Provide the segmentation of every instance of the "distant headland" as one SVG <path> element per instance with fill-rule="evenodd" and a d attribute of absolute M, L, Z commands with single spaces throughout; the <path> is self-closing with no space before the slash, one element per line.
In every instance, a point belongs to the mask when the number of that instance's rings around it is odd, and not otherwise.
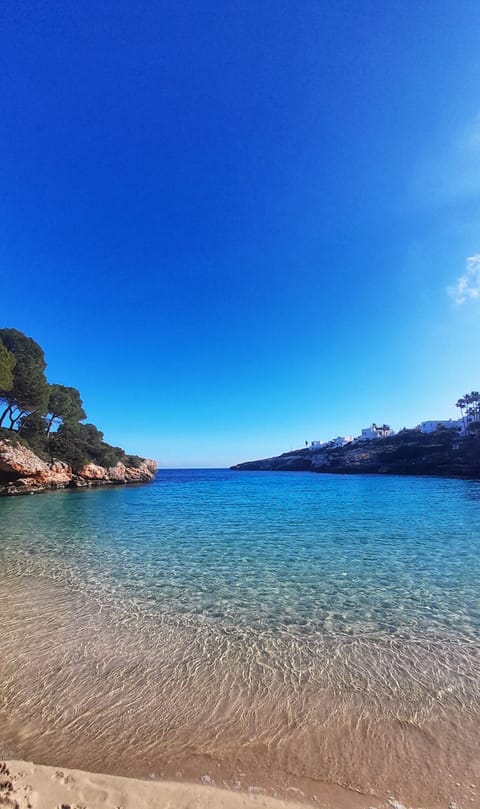
<path fill-rule="evenodd" d="M 93 424 L 84 423 L 86 417 L 79 391 L 75 388 L 48 382 L 45 374 L 46 364 L 43 350 L 34 340 L 16 329 L 4 328 L 0 330 L 0 495 L 32 493 L 53 489 L 151 481 L 155 476 L 157 465 L 155 461 L 128 454 L 121 448 L 113 446 L 104 441 L 103 433 Z"/>
<path fill-rule="evenodd" d="M 378 426 L 374 422 L 370 427 L 363 429 L 358 437 L 340 436 L 325 442 L 313 441 L 302 448 L 274 457 L 240 463 L 230 468 L 234 470 L 253 471 L 304 471 L 338 473 L 404 474 L 419 475 L 472 477 L 480 478 L 480 394 L 474 391 L 457 400 L 456 406 L 461 410 L 461 418 L 457 420 L 426 420 L 414 428 L 401 430 L 397 434 L 387 425 Z"/>

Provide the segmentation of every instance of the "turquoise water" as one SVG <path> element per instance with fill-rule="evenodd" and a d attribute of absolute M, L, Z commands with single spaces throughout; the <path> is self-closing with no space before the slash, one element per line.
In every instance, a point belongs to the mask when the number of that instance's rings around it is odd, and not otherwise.
<path fill-rule="evenodd" d="M 375 786 L 429 806 L 428 793 L 409 793 L 416 765 L 420 784 L 427 772 L 439 795 L 451 796 L 444 779 L 479 779 L 480 675 L 480 481 L 429 478 L 240 472 L 224 470 L 162 470 L 151 485 L 74 491 L 0 500 L 0 606 L 3 656 L 0 665 L 0 706 L 9 706 L 0 741 L 9 754 L 71 766 L 137 775 L 162 772 L 200 775 L 206 761 L 230 768 L 226 783 L 241 782 L 235 766 L 255 783 L 272 770 L 296 777 L 336 781 L 369 791 Z"/>
<path fill-rule="evenodd" d="M 480 483 L 448 479 L 328 476 L 305 473 L 284 474 L 178 470 L 160 472 L 151 486 L 61 493 L 0 501 L 0 559 L 3 569 L 67 579 L 74 573 L 78 587 L 93 588 L 147 610 L 194 616 L 234 626 L 289 628 L 296 632 L 345 632 L 355 634 L 374 632 L 455 632 L 476 639 L 480 632 Z"/>

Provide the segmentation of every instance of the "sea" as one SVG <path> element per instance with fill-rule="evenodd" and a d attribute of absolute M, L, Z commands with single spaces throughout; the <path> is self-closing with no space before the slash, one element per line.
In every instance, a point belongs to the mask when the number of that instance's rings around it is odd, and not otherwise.
<path fill-rule="evenodd" d="M 294 797 L 314 804 L 379 807 L 389 800 L 425 809 L 480 806 L 480 481 L 441 478 L 208 470 L 160 470 L 152 484 L 57 492 L 0 499 L 0 755 L 53 765 L 146 778 L 187 779 L 247 791 Z"/>

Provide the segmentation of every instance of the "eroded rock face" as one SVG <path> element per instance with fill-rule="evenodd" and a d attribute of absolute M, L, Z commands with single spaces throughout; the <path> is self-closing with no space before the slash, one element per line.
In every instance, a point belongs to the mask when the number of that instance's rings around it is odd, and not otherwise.
<path fill-rule="evenodd" d="M 107 469 L 107 474 L 110 480 L 114 482 L 143 482 L 152 480 L 156 473 L 157 469 L 157 465 L 155 461 L 146 459 L 137 467 L 129 466 L 119 463 L 114 467 Z"/>
<path fill-rule="evenodd" d="M 104 480 L 107 476 L 107 471 L 104 467 L 97 465 L 93 463 L 88 463 L 90 464 L 85 465 L 79 474 L 79 476 L 87 480 Z"/>
<path fill-rule="evenodd" d="M 51 489 L 72 488 L 113 484 L 150 482 L 154 478 L 157 468 L 156 462 L 152 460 L 145 460 L 137 467 L 128 467 L 121 463 L 108 469 L 92 463 L 85 465 L 79 473 L 74 474 L 70 466 L 59 460 L 48 463 L 42 460 L 31 450 L 21 444 L 0 439 L 0 494 L 7 495 L 34 493 Z"/>
<path fill-rule="evenodd" d="M 48 471 L 48 465 L 39 458 L 29 449 L 20 444 L 14 444 L 0 438 L 0 471 L 21 476 L 30 476 L 42 473 Z"/>
<path fill-rule="evenodd" d="M 277 457 L 242 463 L 230 468 L 242 471 L 294 471 L 304 469 L 310 469 L 315 472 L 322 472 L 344 474 L 385 474 L 449 476 L 480 478 L 480 435 L 471 435 L 460 438 L 450 430 L 441 430 L 428 434 L 423 434 L 417 430 L 403 430 L 395 435 L 370 441 L 356 440 L 354 445 L 348 444 L 343 447 L 324 449 L 319 452 L 306 448 L 287 453 Z"/>
<path fill-rule="evenodd" d="M 88 464 L 79 472 L 77 476 L 87 481 L 109 482 L 112 483 L 147 482 L 153 479 L 157 469 L 157 465 L 155 461 L 149 460 L 145 460 L 137 467 L 127 466 L 119 461 L 115 466 L 106 468 L 92 463 Z"/>

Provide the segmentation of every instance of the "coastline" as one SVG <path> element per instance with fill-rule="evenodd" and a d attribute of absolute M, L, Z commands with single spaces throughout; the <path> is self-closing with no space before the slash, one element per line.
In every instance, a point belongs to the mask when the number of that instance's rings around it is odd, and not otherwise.
<path fill-rule="evenodd" d="M 146 780 L 36 764 L 26 761 L 8 759 L 0 762 L 0 803 L 11 809 L 51 809 L 55 806 L 64 809 L 162 809 L 243 809 L 248 806 L 254 809 L 299 809 L 306 806 L 320 806 L 326 809 L 361 809 L 391 806 L 401 809 L 401 804 L 392 800 L 387 802 L 351 792 L 335 785 L 319 784 L 319 793 L 313 801 L 305 799 L 297 789 L 291 799 L 268 795 L 260 787 L 250 787 L 248 791 L 234 790 L 210 784 L 205 776 L 205 783 L 164 780 Z"/>
<path fill-rule="evenodd" d="M 308 472 L 346 475 L 394 475 L 423 477 L 480 479 L 480 437 L 471 435 L 460 438 L 447 429 L 426 434 L 416 430 L 403 431 L 395 435 L 373 440 L 356 440 L 342 446 L 319 449 L 309 447 L 290 451 L 277 456 L 239 463 L 229 468 L 234 471 L 269 471 Z"/>
<path fill-rule="evenodd" d="M 139 459 L 135 466 L 118 461 L 115 466 L 108 467 L 90 462 L 75 472 L 67 463 L 55 459 L 49 463 L 39 457 L 29 448 L 19 443 L 14 443 L 0 436 L 0 496 L 14 496 L 41 493 L 47 491 L 131 484 L 141 484 L 153 481 L 157 471 L 157 462 L 150 459 Z"/>

